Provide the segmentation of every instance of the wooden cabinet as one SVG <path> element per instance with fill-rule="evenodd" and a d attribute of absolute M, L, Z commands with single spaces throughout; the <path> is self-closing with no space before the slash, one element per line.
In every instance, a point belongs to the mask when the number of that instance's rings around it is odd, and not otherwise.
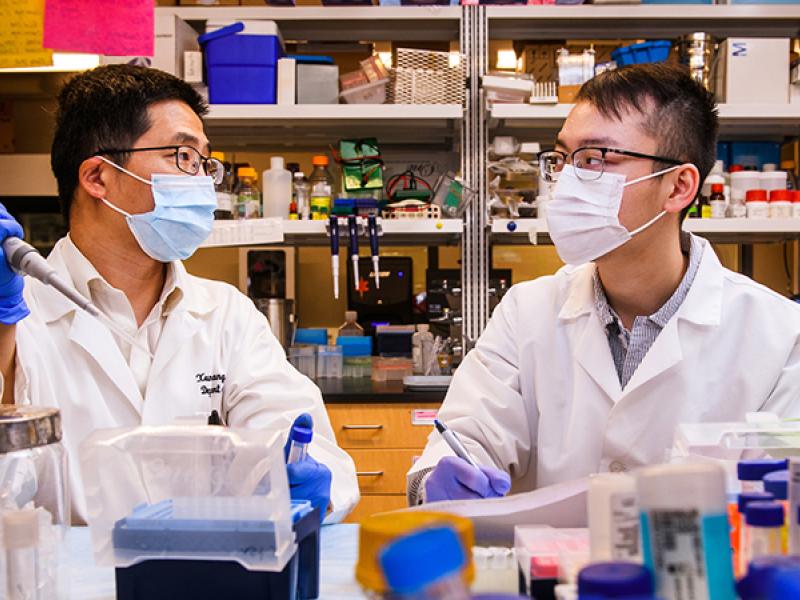
<path fill-rule="evenodd" d="M 338 444 L 354 458 L 362 500 L 348 518 L 347 522 L 358 522 L 363 518 L 375 513 L 406 507 L 406 474 L 416 458 L 420 455 L 433 428 L 432 421 L 440 404 L 426 403 L 350 403 L 346 404 L 330 404 L 326 406 Z"/>

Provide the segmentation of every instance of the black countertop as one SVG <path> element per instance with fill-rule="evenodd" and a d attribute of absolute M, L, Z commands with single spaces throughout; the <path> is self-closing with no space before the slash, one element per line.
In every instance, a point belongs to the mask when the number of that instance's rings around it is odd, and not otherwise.
<path fill-rule="evenodd" d="M 325 403 L 442 403 L 446 394 L 446 390 L 432 391 L 413 391 L 405 390 L 402 381 L 375 382 L 367 377 L 362 378 L 349 378 L 335 379 L 331 378 L 319 379 L 314 382 L 320 389 Z"/>

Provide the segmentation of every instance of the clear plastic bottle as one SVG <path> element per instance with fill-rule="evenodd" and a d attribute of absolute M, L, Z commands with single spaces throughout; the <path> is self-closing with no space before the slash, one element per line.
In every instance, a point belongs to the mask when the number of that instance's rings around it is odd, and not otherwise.
<path fill-rule="evenodd" d="M 303 171 L 299 171 L 294 174 L 293 191 L 293 198 L 299 218 L 306 220 L 310 218 L 310 184 Z"/>
<path fill-rule="evenodd" d="M 257 185 L 257 174 L 255 169 L 250 167 L 240 167 L 237 172 L 239 179 L 239 184 L 237 192 L 236 212 L 235 214 L 237 219 L 252 219 L 261 217 L 261 197 Z"/>
<path fill-rule="evenodd" d="M 291 464 L 301 462 L 307 457 L 308 451 L 308 446 L 311 442 L 313 437 L 313 433 L 312 429 L 293 424 L 290 434 L 290 444 L 289 451 L 286 463 Z"/>
<path fill-rule="evenodd" d="M 212 152 L 211 155 L 222 163 L 224 167 L 224 175 L 222 180 L 219 184 L 215 186 L 217 202 L 217 208 L 214 214 L 215 220 L 232 220 L 234 217 L 233 209 L 234 211 L 235 196 L 233 192 L 233 174 L 230 163 L 225 161 L 225 155 L 221 152 Z"/>
<path fill-rule="evenodd" d="M 385 597 L 388 600 L 468 600 L 470 595 L 462 574 L 466 561 L 464 549 L 458 536 L 451 527 L 441 526 L 421 530 L 399 538 L 387 545 L 380 555 L 379 559 L 389 590 Z"/>
<path fill-rule="evenodd" d="M 433 356 L 433 345 L 434 339 L 433 335 L 430 331 L 430 326 L 426 324 L 421 324 L 417 326 L 417 330 L 412 337 L 412 359 L 414 367 L 414 373 L 417 375 L 428 375 L 431 368 L 431 362 L 436 359 Z"/>
<path fill-rule="evenodd" d="M 785 518 L 783 505 L 774 501 L 749 502 L 745 510 L 747 528 L 746 533 L 746 545 L 745 550 L 748 562 L 755 558 L 771 555 L 778 555 L 782 553 L 782 530 Z"/>
<path fill-rule="evenodd" d="M 264 211 L 264 217 L 271 217 L 288 218 L 290 204 L 292 197 L 292 175 L 284 166 L 284 157 L 274 155 L 271 159 L 271 168 L 263 172 Z"/>
<path fill-rule="evenodd" d="M 338 328 L 338 337 L 347 336 L 364 336 L 364 329 L 357 323 L 358 313 L 355 311 L 345 311 L 345 322 Z"/>
<path fill-rule="evenodd" d="M 327 156 L 321 155 L 313 157 L 313 161 L 314 168 L 309 178 L 310 188 L 310 211 L 313 220 L 323 220 L 328 218 L 331 213 L 333 203 L 334 185 L 334 180 L 328 169 L 329 160 Z"/>

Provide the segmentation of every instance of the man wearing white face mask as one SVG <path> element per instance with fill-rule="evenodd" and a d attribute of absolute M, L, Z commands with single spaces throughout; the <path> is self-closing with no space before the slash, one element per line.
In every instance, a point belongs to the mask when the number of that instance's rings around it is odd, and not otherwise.
<path fill-rule="evenodd" d="M 247 297 L 231 286 L 189 275 L 180 261 L 191 256 L 211 231 L 216 203 L 214 184 L 222 176 L 222 166 L 211 157 L 201 118 L 208 107 L 187 83 L 158 70 L 115 64 L 76 75 L 60 93 L 52 155 L 52 165 L 69 234 L 57 243 L 47 262 L 113 324 L 114 332 L 38 280 L 24 280 L 9 269 L 5 256 L 0 256 L 0 360 L 4 403 L 32 403 L 59 407 L 68 459 L 74 514 L 80 519 L 87 518 L 77 448 L 96 429 L 168 424 L 189 416 L 237 427 L 264 429 L 287 437 L 294 420 L 315 430 L 307 459 L 286 466 L 292 498 L 310 500 L 330 521 L 342 518 L 359 500 L 353 460 L 337 446 L 318 388 L 290 365 L 264 317 Z M 4 208 L 0 212 L 0 240 L 24 233 Z"/>
<path fill-rule="evenodd" d="M 718 124 L 713 97 L 678 66 L 639 65 L 602 74 L 584 85 L 557 139 L 556 150 L 540 155 L 542 170 L 557 182 L 546 213 L 550 235 L 565 266 L 557 274 L 514 286 L 494 312 L 489 325 L 456 373 L 438 417 L 454 430 L 481 467 L 480 472 L 453 454 L 435 433 L 408 476 L 409 501 L 413 504 L 434 500 L 478 498 L 530 490 L 600 472 L 623 472 L 642 465 L 664 462 L 679 423 L 743 421 L 748 412 L 769 411 L 784 417 L 800 417 L 800 307 L 774 292 L 722 267 L 712 247 L 704 240 L 681 232 L 681 222 L 714 162 Z"/>

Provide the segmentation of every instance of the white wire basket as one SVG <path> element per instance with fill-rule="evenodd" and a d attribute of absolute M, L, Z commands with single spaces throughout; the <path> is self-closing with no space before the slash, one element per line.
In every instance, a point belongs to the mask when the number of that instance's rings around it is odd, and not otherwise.
<path fill-rule="evenodd" d="M 397 104 L 463 104 L 465 88 L 465 59 L 461 55 L 457 66 L 450 65 L 450 53 L 400 48 L 397 52 L 397 66 L 392 72 L 393 101 Z"/>

